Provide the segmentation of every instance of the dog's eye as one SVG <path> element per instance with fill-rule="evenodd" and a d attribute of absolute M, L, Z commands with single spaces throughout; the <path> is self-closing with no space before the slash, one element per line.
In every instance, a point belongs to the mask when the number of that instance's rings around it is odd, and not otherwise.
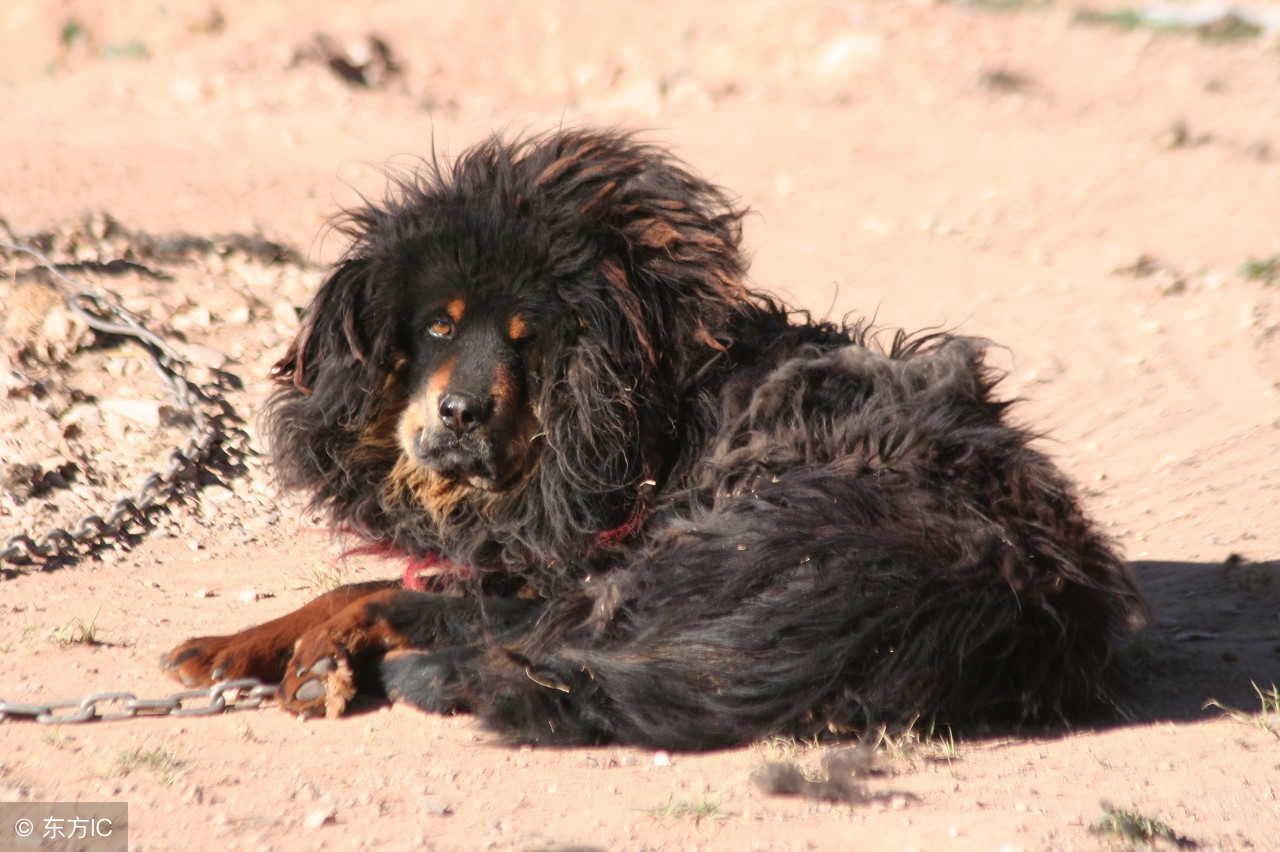
<path fill-rule="evenodd" d="M 428 327 L 428 333 L 433 337 L 441 339 L 449 339 L 453 337 L 455 332 L 455 327 L 452 321 L 442 318 L 438 318 L 431 321 Z"/>

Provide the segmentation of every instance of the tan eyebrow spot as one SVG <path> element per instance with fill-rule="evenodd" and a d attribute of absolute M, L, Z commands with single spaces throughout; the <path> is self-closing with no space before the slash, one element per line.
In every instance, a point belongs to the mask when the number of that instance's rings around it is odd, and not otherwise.
<path fill-rule="evenodd" d="M 518 315 L 514 315 L 509 319 L 507 333 L 508 339 L 513 342 L 522 340 L 528 337 L 530 333 L 529 327 L 526 321 Z"/>
<path fill-rule="evenodd" d="M 465 303 L 463 299 L 459 297 L 455 297 L 445 305 L 445 311 L 455 324 L 461 321 L 465 308 Z"/>

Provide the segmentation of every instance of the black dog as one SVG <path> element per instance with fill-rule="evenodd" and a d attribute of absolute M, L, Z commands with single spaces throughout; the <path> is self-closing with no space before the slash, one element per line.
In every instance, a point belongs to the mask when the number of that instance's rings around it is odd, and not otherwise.
<path fill-rule="evenodd" d="M 450 164 L 429 162 L 385 201 L 349 213 L 344 228 L 354 242 L 314 299 L 300 334 L 278 367 L 267 423 L 283 484 L 308 491 L 339 527 L 411 562 L 404 581 L 346 586 L 277 621 L 232 636 L 194 639 L 167 653 L 164 664 L 189 685 L 248 675 L 281 681 L 284 706 L 301 714 L 340 714 L 361 685 L 432 711 L 472 711 L 515 740 L 560 743 L 627 742 L 674 748 L 724 747 L 773 734 L 855 733 L 876 726 L 1060 719 L 1115 708 L 1122 692 L 1116 649 L 1144 608 L 1126 565 L 1083 515 L 1071 486 L 1006 413 L 979 340 L 945 335 L 897 336 L 883 348 L 862 328 L 816 323 L 747 288 L 738 207 L 663 151 L 616 132 L 566 130 L 519 141 L 489 140 Z"/>

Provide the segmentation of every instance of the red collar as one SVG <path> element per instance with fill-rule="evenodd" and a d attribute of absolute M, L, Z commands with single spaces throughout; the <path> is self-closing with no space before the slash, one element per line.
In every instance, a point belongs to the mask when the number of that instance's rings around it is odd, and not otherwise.
<path fill-rule="evenodd" d="M 466 580 L 473 577 L 474 573 L 470 566 L 459 564 L 444 557 L 436 550 L 431 550 L 420 556 L 407 556 L 401 584 L 405 590 L 423 592 L 437 590 L 443 580 Z M 642 530 L 648 514 L 648 503 L 640 503 L 621 525 L 598 533 L 591 541 L 586 550 L 589 554 L 619 546 L 633 539 Z M 403 556 L 402 552 L 387 544 L 369 544 L 346 551 L 343 555 Z"/>
<path fill-rule="evenodd" d="M 460 565 L 442 557 L 438 551 L 433 550 L 422 556 L 412 556 L 408 557 L 402 578 L 402 584 L 405 590 L 422 592 L 431 591 L 438 587 L 437 579 L 468 579 L 474 574 L 469 566 Z"/>

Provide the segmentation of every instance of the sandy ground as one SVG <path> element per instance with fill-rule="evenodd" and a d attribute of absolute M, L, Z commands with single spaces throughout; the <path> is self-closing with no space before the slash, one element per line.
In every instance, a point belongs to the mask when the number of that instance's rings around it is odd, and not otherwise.
<path fill-rule="evenodd" d="M 756 282 L 821 315 L 874 314 L 883 326 L 954 327 L 997 340 L 1023 417 L 1046 428 L 1049 448 L 1081 483 L 1091 511 L 1133 560 L 1157 617 L 1133 649 L 1139 718 L 1107 728 L 953 741 L 937 734 L 882 745 L 858 803 L 768 796 L 752 780 L 768 761 L 792 761 L 817 774 L 825 749 L 782 741 L 710 755 L 665 755 L 620 747 L 559 751 L 504 748 L 475 722 L 371 705 L 345 721 L 301 723 L 276 709 L 49 727 L 15 719 L 0 722 L 0 800 L 129 801 L 132 849 L 1109 849 L 1131 841 L 1098 829 L 1107 806 L 1167 830 L 1158 847 L 1280 849 L 1280 711 L 1258 698 L 1280 683 L 1280 273 L 1263 262 L 1280 257 L 1280 49 L 1274 35 L 1226 41 L 1078 23 L 1069 3 L 997 11 L 981 6 L 912 4 L 438 2 L 184 3 L 7 0 L 0 12 L 0 215 L 19 238 L 46 232 L 58 258 L 108 262 L 136 250 L 138 232 L 221 238 L 180 258 L 153 256 L 119 275 L 73 269 L 84 286 L 115 293 L 203 367 L 223 367 L 244 383 L 228 397 L 249 423 L 267 388 L 266 370 L 296 325 L 296 313 L 343 242 L 324 227 L 339 206 L 382 189 L 381 165 L 436 149 L 453 152 L 494 130 L 593 122 L 643 128 L 755 208 L 748 226 Z M 237 629 L 292 609 L 332 582 L 395 575 L 398 566 L 344 559 L 294 500 L 273 494 L 263 463 L 254 456 L 178 504 L 137 545 L 48 571 L 9 566 L 0 582 L 0 698 L 35 703 L 114 690 L 155 698 L 177 690 L 155 665 L 159 654 L 186 636 Z M 184 438 L 138 348 L 93 343 L 6 251 L 0 287 L 3 310 L 0 535 L 68 523 L 130 489 Z M 302 262 L 265 263 L 222 238 L 261 234 L 297 250 Z"/>

